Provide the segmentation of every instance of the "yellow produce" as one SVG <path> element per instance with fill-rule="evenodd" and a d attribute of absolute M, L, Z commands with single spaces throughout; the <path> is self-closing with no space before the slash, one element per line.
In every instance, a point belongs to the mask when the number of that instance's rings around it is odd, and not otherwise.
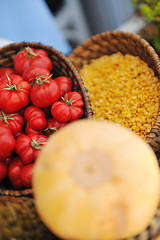
<path fill-rule="evenodd" d="M 36 162 L 33 177 L 33 186 L 35 201 L 35 205 L 41 219 L 51 231 L 63 239 L 86 240 L 102 240 L 127 238 L 132 237 L 141 232 L 149 225 L 154 215 L 159 203 L 160 193 L 160 174 L 156 156 L 148 144 L 138 136 L 130 130 L 117 124 L 108 121 L 92 120 L 83 119 L 69 124 L 50 137 L 46 145 L 42 150 Z"/>

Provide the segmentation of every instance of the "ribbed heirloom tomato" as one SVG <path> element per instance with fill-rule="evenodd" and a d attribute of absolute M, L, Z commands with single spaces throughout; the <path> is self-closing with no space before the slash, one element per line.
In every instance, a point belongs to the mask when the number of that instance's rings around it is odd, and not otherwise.
<path fill-rule="evenodd" d="M 33 163 L 25 165 L 23 163 L 20 157 L 18 156 L 13 159 L 8 168 L 8 177 L 10 181 L 10 182 L 14 188 L 16 188 L 27 187 L 27 188 L 31 187 L 32 183 L 32 176 L 34 164 Z M 5 174 L 5 166 L 2 165 L 3 169 L 1 170 L 1 164 L 0 167 L 0 178 L 1 176 L 1 171 L 3 175 Z"/>
<path fill-rule="evenodd" d="M 35 49 L 31 48 L 28 46 L 21 51 L 16 54 L 14 58 L 14 66 L 16 73 L 22 75 L 25 69 L 26 69 L 31 66 L 37 66 L 45 68 L 51 71 L 52 67 L 52 63 L 49 57 L 48 56 L 47 52 L 42 49 Z"/>
<path fill-rule="evenodd" d="M 30 125 L 27 124 L 25 128 L 25 131 L 24 131 L 26 135 L 27 135 L 31 133 L 42 135 L 43 134 L 43 130 L 37 130 L 33 129 Z"/>
<path fill-rule="evenodd" d="M 1 68 L 0 71 L 0 78 L 7 75 L 6 74 L 8 75 L 13 74 L 15 73 L 14 69 L 5 67 L 3 68 Z"/>
<path fill-rule="evenodd" d="M 78 92 L 69 92 L 65 95 L 68 100 L 68 102 L 71 101 L 72 103 L 70 107 L 71 111 L 71 116 L 70 121 L 74 121 L 80 119 L 83 115 L 83 111 L 82 106 L 83 108 L 84 103 L 82 99 L 82 95 Z"/>
<path fill-rule="evenodd" d="M 75 91 L 76 92 L 69 92 L 64 95 L 60 101 L 56 102 L 52 105 L 51 110 L 52 115 L 55 119 L 61 123 L 65 123 L 69 121 L 74 121 L 80 119 L 83 115 L 83 111 L 82 107 L 84 104 L 81 94 Z"/>
<path fill-rule="evenodd" d="M 31 187 L 32 183 L 32 179 L 33 171 L 34 163 L 29 164 L 24 166 L 23 167 L 21 171 L 21 176 L 22 184 L 23 186 L 28 188 Z"/>
<path fill-rule="evenodd" d="M 70 122 L 80 119 L 83 115 L 83 109 L 79 107 L 75 107 L 71 106 L 71 115 Z"/>
<path fill-rule="evenodd" d="M 16 141 L 15 150 L 17 154 L 21 157 L 22 163 L 25 165 L 34 162 L 37 158 L 42 147 L 47 141 L 47 136 L 43 135 L 34 134 L 24 135 L 26 134 L 21 134 L 17 139 Z"/>
<path fill-rule="evenodd" d="M 34 81 L 31 79 L 34 79 L 39 76 L 49 77 L 51 74 L 49 70 L 45 68 L 37 66 L 31 66 L 26 69 L 25 70 L 22 75 L 22 76 L 24 79 L 25 80 L 30 82 L 31 83 Z"/>
<path fill-rule="evenodd" d="M 11 156 L 12 153 L 14 149 L 15 145 L 15 139 L 12 134 L 11 130 L 7 127 L 1 124 L 0 125 L 0 161 L 4 160 Z"/>
<path fill-rule="evenodd" d="M 72 86 L 73 86 L 71 79 L 65 76 L 59 76 L 61 77 L 54 78 L 54 79 L 58 85 L 60 89 L 60 96 L 63 97 L 64 95 L 72 90 Z"/>
<path fill-rule="evenodd" d="M 70 106 L 63 101 L 61 100 L 56 102 L 52 105 L 51 110 L 52 115 L 58 122 L 62 123 L 66 123 L 70 120 L 71 116 L 71 113 Z"/>
<path fill-rule="evenodd" d="M 36 107 L 45 108 L 50 106 L 60 98 L 60 91 L 59 87 L 56 82 L 50 77 L 46 77 L 48 78 L 41 76 L 35 78 L 34 84 L 31 89 L 30 96 L 32 102 Z"/>
<path fill-rule="evenodd" d="M 27 125 L 31 127 L 32 129 L 37 130 L 41 130 L 46 127 L 47 122 L 46 119 L 45 115 L 42 109 L 38 108 L 34 106 L 30 106 L 26 108 L 24 112 L 24 118 L 27 123 Z"/>
<path fill-rule="evenodd" d="M 29 93 L 31 89 L 29 82 L 23 80 L 23 79 L 21 76 L 15 74 L 8 76 L 8 75 L 1 78 L 0 85 L 0 109 L 4 111 L 9 113 L 13 113 L 17 112 L 22 108 L 26 107 L 29 101 Z"/>
<path fill-rule="evenodd" d="M 82 95 L 78 92 L 74 91 L 70 92 L 67 92 L 69 93 L 65 94 L 64 98 L 66 98 L 68 102 L 70 101 L 73 103 L 71 105 L 74 107 L 81 107 L 85 104 L 84 103 L 82 99 Z"/>
<path fill-rule="evenodd" d="M 48 137 L 49 136 L 53 133 L 66 125 L 65 123 L 61 123 L 57 121 L 57 120 L 53 118 L 49 118 L 47 121 L 46 130 L 45 128 L 45 133 Z"/>
<path fill-rule="evenodd" d="M 0 122 L 1 124 L 7 126 L 5 127 L 9 127 L 12 132 L 12 133 L 14 136 L 18 134 L 20 132 L 24 122 L 22 116 L 21 116 L 17 113 L 9 114 L 2 111 L 0 111 Z"/>
<path fill-rule="evenodd" d="M 21 188 L 22 186 L 21 173 L 23 165 L 23 164 L 19 156 L 18 156 L 14 158 L 10 164 L 8 168 L 8 177 L 13 187 L 17 188 Z"/>

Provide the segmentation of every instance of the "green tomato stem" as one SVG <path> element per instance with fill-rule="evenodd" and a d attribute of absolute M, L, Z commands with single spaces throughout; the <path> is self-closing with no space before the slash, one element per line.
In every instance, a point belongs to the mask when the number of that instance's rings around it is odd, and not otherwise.
<path fill-rule="evenodd" d="M 69 101 L 68 99 L 68 95 L 66 94 L 64 98 L 62 97 L 61 97 L 65 104 L 68 104 L 66 105 L 71 106 L 73 102 L 77 101 L 76 100 L 72 100 L 72 97 Z"/>
<path fill-rule="evenodd" d="M 3 121 L 7 123 L 7 125 L 8 123 L 9 125 L 8 120 L 13 120 L 15 119 L 11 117 L 17 115 L 20 115 L 17 113 L 6 115 L 2 110 L 0 113 L 0 117 L 1 121 Z"/>
<path fill-rule="evenodd" d="M 31 48 L 28 46 L 26 48 L 28 58 L 30 58 L 30 59 L 34 57 L 35 56 L 37 56 L 37 54 L 33 52 Z"/>
<path fill-rule="evenodd" d="M 51 78 L 52 74 L 47 77 L 43 76 L 39 76 L 35 78 L 32 78 L 28 81 L 32 81 L 34 82 L 30 84 L 32 85 L 36 84 L 40 86 L 41 86 L 45 83 L 49 83 L 51 82 L 47 80 L 50 78 Z"/>
<path fill-rule="evenodd" d="M 6 84 L 7 88 L 3 88 L 2 90 L 8 90 L 13 91 L 22 90 L 24 86 L 23 85 L 21 86 L 16 86 L 14 83 L 12 86 L 11 81 L 8 75 L 6 73 L 6 76 L 8 80 L 8 82 L 10 83 Z"/>
<path fill-rule="evenodd" d="M 31 146 L 35 149 L 39 150 L 43 147 L 40 145 L 43 145 L 47 143 L 45 142 L 39 142 L 34 139 L 32 139 L 31 144 Z"/>
<path fill-rule="evenodd" d="M 48 131 L 52 134 L 55 130 L 56 133 L 57 129 L 56 127 L 50 127 L 46 129 L 43 131 Z"/>

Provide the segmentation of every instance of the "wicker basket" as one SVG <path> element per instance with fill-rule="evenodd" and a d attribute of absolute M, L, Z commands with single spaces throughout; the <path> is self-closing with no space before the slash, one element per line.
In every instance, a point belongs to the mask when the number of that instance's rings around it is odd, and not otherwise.
<path fill-rule="evenodd" d="M 5 67 L 13 67 L 13 60 L 16 53 L 20 51 L 24 48 L 28 46 L 29 46 L 36 49 L 44 49 L 48 54 L 52 62 L 53 66 L 53 71 L 52 71 L 54 78 L 62 75 L 71 78 L 71 79 L 73 83 L 73 90 L 80 92 L 82 94 L 84 102 L 84 118 L 92 118 L 92 112 L 89 99 L 87 95 L 87 91 L 84 86 L 83 82 L 80 77 L 77 71 L 69 59 L 61 53 L 55 49 L 53 48 L 40 43 L 21 42 L 21 43 L 8 45 L 2 48 L 0 48 L 0 68 Z M 8 184 L 4 183 L 3 186 L 0 186 L 0 195 L 19 196 L 32 196 L 32 189 L 13 190 Z"/>
<path fill-rule="evenodd" d="M 128 53 L 135 56 L 139 56 L 143 60 L 154 70 L 156 76 L 160 77 L 160 60 L 154 49 L 151 47 L 147 41 L 143 39 L 138 35 L 125 32 L 117 31 L 110 32 L 105 32 L 96 35 L 86 41 L 81 45 L 74 49 L 74 51 L 68 56 L 78 70 L 82 68 L 84 62 L 90 62 L 90 60 L 98 58 L 104 55 L 110 55 L 117 52 L 121 52 L 123 55 Z M 154 151 L 158 154 L 160 150 L 160 109 L 159 107 L 158 115 L 153 127 L 147 137 L 146 140 L 152 147 Z"/>
<path fill-rule="evenodd" d="M 96 35 L 86 41 L 81 45 L 75 48 L 73 52 L 69 55 L 69 59 L 73 62 L 78 71 L 81 69 L 84 63 L 89 63 L 93 59 L 99 58 L 104 55 L 110 55 L 117 52 L 121 52 L 123 54 L 130 54 L 136 56 L 138 56 L 147 63 L 153 69 L 156 76 L 160 77 L 160 60 L 154 49 L 150 45 L 146 40 L 142 39 L 139 35 L 126 32 L 116 31 L 110 32 L 105 32 Z M 154 124 L 150 132 L 147 136 L 146 141 L 150 144 L 157 156 L 158 160 L 160 155 L 160 106 L 159 109 L 158 114 Z M 154 234 L 160 226 L 159 227 L 160 221 L 159 223 L 160 215 L 160 205 L 157 210 L 156 214 L 150 226 L 141 234 L 134 237 L 133 239 L 142 239 L 144 240 L 151 239 Z"/>

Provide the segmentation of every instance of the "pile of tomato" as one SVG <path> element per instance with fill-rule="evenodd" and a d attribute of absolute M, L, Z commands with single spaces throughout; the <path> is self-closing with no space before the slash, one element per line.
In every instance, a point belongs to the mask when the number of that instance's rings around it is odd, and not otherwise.
<path fill-rule="evenodd" d="M 46 51 L 42 49 L 35 49 L 27 47 L 15 55 L 13 63 L 14 63 L 14 69 L 5 67 L 0 69 L 0 182 L 7 180 L 9 181 L 13 188 L 30 188 L 32 185 L 32 178 L 33 168 L 41 149 L 46 143 L 49 136 L 56 131 L 63 127 L 70 122 L 80 119 L 83 115 L 83 108 L 84 103 L 80 93 L 72 90 L 73 88 L 71 79 L 64 76 L 55 77 L 51 73 L 55 69 Z"/>

